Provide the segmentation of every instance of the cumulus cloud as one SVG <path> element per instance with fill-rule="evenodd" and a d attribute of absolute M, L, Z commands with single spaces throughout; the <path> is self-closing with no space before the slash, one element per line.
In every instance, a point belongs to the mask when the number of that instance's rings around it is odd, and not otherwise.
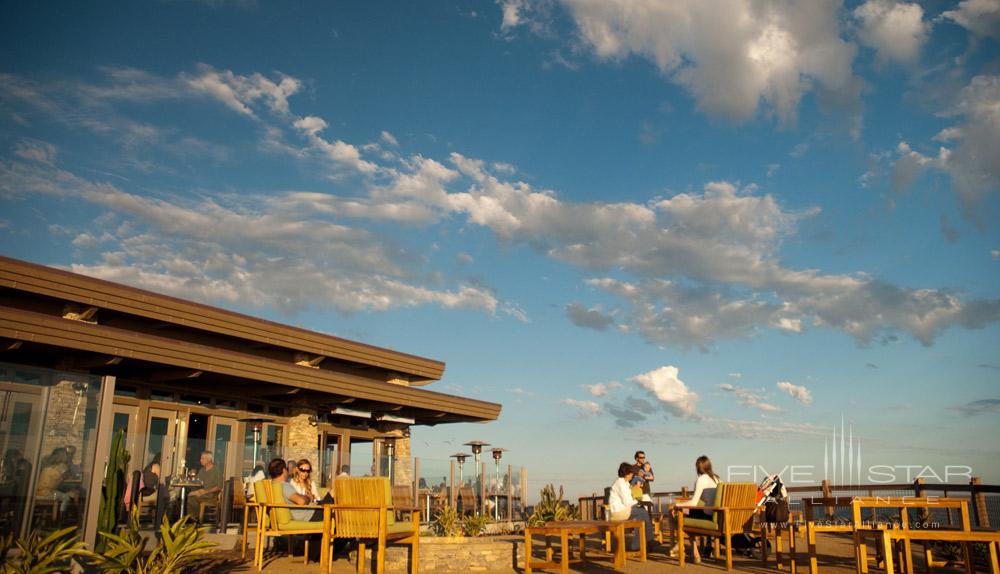
<path fill-rule="evenodd" d="M 605 330 L 614 323 L 613 317 L 602 312 L 599 307 L 589 308 L 589 309 L 578 303 L 571 303 L 566 306 L 566 311 L 569 318 L 575 325 L 601 331 Z"/>
<path fill-rule="evenodd" d="M 780 381 L 776 383 L 776 387 L 781 391 L 796 399 L 796 400 L 805 405 L 810 405 L 813 399 L 810 391 L 804 386 L 795 385 L 787 381 Z"/>
<path fill-rule="evenodd" d="M 633 377 L 629 379 L 649 394 L 662 409 L 671 414 L 680 418 L 691 418 L 696 416 L 695 412 L 698 399 L 698 395 L 689 389 L 685 383 L 679 379 L 679 369 L 668 365 Z"/>
<path fill-rule="evenodd" d="M 953 21 L 977 35 L 996 39 L 1000 39 L 1000 0 L 962 0 L 958 5 L 957 9 L 943 12 L 942 17 Z"/>
<path fill-rule="evenodd" d="M 599 404 L 590 400 L 580 400 L 569 398 L 559 400 L 559 403 L 576 409 L 579 416 L 583 418 L 587 418 L 599 414 L 602 410 Z"/>
<path fill-rule="evenodd" d="M 610 392 L 622 388 L 621 382 L 613 381 L 612 382 L 606 383 L 586 384 L 582 386 L 587 389 L 590 394 L 597 397 L 605 396 Z"/>
<path fill-rule="evenodd" d="M 854 10 L 853 15 L 860 22 L 859 37 L 861 43 L 876 50 L 879 60 L 890 61 L 906 64 L 914 64 L 918 60 L 921 47 L 926 40 L 930 29 L 929 23 L 923 20 L 923 10 L 920 5 L 896 0 L 868 0 Z"/>
<path fill-rule="evenodd" d="M 766 401 L 765 391 L 735 386 L 728 383 L 718 385 L 720 389 L 735 396 L 741 404 L 765 412 L 781 412 L 781 408 Z"/>
<path fill-rule="evenodd" d="M 689 90 L 696 98 L 699 108 L 710 114 L 742 121 L 754 116 L 762 104 L 784 124 L 794 123 L 800 103 L 806 93 L 815 88 L 828 103 L 835 103 L 855 115 L 859 112 L 860 81 L 850 70 L 857 48 L 840 37 L 839 0 L 823 0 L 804 4 L 739 0 L 661 2 L 657 0 L 563 0 L 576 26 L 581 40 L 600 60 L 621 60 L 630 56 L 642 57 L 653 63 L 665 77 Z M 504 3 L 506 26 L 518 24 L 516 2 Z"/>
<path fill-rule="evenodd" d="M 900 142 L 897 151 L 898 157 L 893 168 L 893 186 L 896 191 L 904 191 L 912 185 L 924 170 L 931 169 L 942 171 L 950 175 L 952 187 L 961 202 L 964 218 L 985 226 L 984 216 L 979 208 L 986 196 L 1000 190 L 1000 148 L 993 143 L 1000 140 L 1000 75 L 981 75 L 973 78 L 959 93 L 955 104 L 943 115 L 963 119 L 962 123 L 946 128 L 937 134 L 934 139 L 943 143 L 934 155 L 926 155 L 912 149 L 906 141 Z"/>

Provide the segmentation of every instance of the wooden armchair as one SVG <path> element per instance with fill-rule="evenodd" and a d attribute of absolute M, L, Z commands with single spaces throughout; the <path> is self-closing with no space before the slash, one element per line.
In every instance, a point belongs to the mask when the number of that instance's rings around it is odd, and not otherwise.
<path fill-rule="evenodd" d="M 477 497 L 473 489 L 470 485 L 463 484 L 459 487 L 458 498 L 458 506 L 461 515 L 470 514 L 475 514 L 476 510 L 476 503 Z"/>
<path fill-rule="evenodd" d="M 682 507 L 675 507 L 674 511 L 678 546 L 680 550 L 679 555 L 679 563 L 682 568 L 685 564 L 684 547 L 685 536 L 704 536 L 714 538 L 714 557 L 719 558 L 720 542 L 725 545 L 727 571 L 732 569 L 732 535 L 752 530 L 753 515 L 758 511 L 756 504 L 757 486 L 752 483 L 720 483 L 717 488 L 715 506 L 688 507 L 712 513 L 710 519 L 685 517 Z"/>
<path fill-rule="evenodd" d="M 324 522 L 302 521 L 292 520 L 291 509 L 323 509 L 322 505 L 298 505 L 288 503 L 284 497 L 281 488 L 281 484 L 270 480 L 262 480 L 254 483 L 255 495 L 257 502 L 257 541 L 255 559 L 258 571 L 263 569 L 264 546 L 268 537 L 305 535 L 310 534 L 324 534 Z M 305 541 L 304 560 L 308 564 L 309 546 L 308 537 Z M 291 543 L 288 550 L 291 555 Z"/>
<path fill-rule="evenodd" d="M 415 508 L 404 508 L 393 504 L 392 491 L 387 478 L 382 477 L 341 478 L 334 482 L 336 504 L 334 536 L 338 538 L 358 538 L 357 573 L 362 574 L 364 570 L 366 540 L 370 540 L 377 544 L 376 574 L 384 574 L 386 545 L 390 542 L 411 545 L 411 574 L 417 574 L 419 565 L 419 510 Z M 395 516 L 396 511 L 411 511 L 411 518 L 407 521 L 396 521 Z"/>

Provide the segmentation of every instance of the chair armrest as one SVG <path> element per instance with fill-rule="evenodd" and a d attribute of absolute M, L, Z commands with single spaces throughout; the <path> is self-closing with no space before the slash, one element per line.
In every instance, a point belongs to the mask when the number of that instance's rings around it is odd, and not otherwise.
<path fill-rule="evenodd" d="M 267 503 L 263 503 L 258 505 L 264 508 L 278 508 L 301 509 L 321 509 L 324 507 L 321 505 L 308 505 L 286 504 Z"/>

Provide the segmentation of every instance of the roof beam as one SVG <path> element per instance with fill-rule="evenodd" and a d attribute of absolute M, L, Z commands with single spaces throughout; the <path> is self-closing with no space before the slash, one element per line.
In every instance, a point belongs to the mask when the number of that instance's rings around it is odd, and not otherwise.
<path fill-rule="evenodd" d="M 146 377 L 149 382 L 164 382 L 188 380 L 195 379 L 201 376 L 204 372 L 200 370 L 184 369 L 166 369 L 157 371 Z"/>

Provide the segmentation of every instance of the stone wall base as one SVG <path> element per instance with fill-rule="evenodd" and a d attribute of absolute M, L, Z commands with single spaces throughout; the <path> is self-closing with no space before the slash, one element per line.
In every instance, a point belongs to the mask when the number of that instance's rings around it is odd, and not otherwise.
<path fill-rule="evenodd" d="M 422 537 L 419 546 L 419 572 L 428 574 L 458 572 L 474 572 L 507 571 L 522 568 L 524 537 L 454 538 Z M 406 545 L 391 545 L 387 547 L 385 563 L 386 572 L 410 572 L 410 547 Z M 372 548 L 366 546 L 366 559 L 373 573 L 375 569 Z M 357 549 L 350 551 L 350 561 L 356 564 Z"/>

